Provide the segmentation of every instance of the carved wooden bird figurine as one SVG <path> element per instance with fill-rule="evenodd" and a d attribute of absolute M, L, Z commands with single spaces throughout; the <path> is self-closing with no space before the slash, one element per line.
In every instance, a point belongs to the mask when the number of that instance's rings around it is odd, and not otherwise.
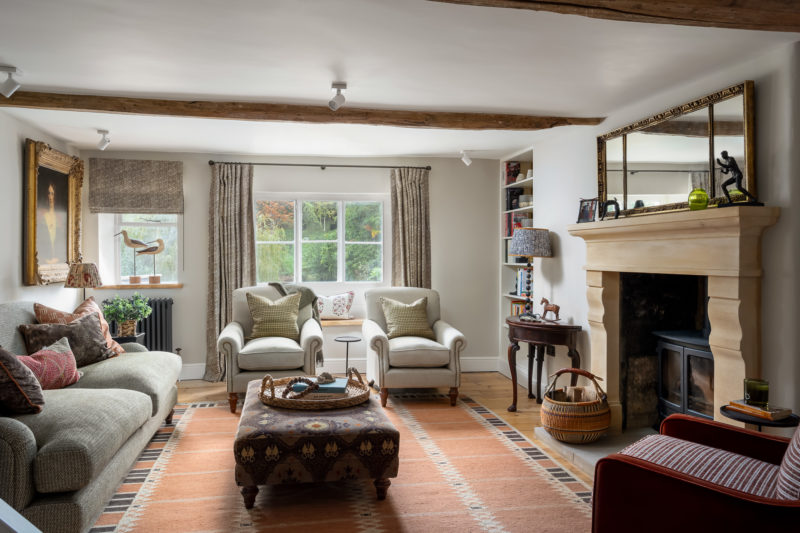
<path fill-rule="evenodd" d="M 125 245 L 134 249 L 147 247 L 148 243 L 135 239 L 131 239 L 128 235 L 126 230 L 123 230 L 113 236 L 123 235 Z"/>
<path fill-rule="evenodd" d="M 159 238 L 154 241 L 145 244 L 145 246 L 154 242 L 159 243 L 155 246 L 151 246 L 141 250 L 137 250 L 137 255 L 155 255 L 160 253 L 164 250 L 165 246 L 163 239 Z"/>

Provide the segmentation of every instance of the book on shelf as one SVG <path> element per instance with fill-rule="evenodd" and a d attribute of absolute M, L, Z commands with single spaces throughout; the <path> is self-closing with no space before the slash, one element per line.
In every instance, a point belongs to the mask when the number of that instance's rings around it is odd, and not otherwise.
<path fill-rule="evenodd" d="M 506 210 L 511 210 L 519 208 L 519 199 L 522 195 L 524 191 L 522 188 L 517 188 L 515 187 L 506 189 Z"/>
<path fill-rule="evenodd" d="M 505 164 L 505 184 L 508 185 L 514 183 L 518 174 L 519 174 L 521 170 L 520 166 L 520 162 L 516 161 L 507 161 Z"/>
<path fill-rule="evenodd" d="M 732 400 L 727 407 L 729 409 L 737 412 L 772 421 L 780 420 L 788 417 L 792 414 L 792 410 L 788 408 L 776 407 L 771 407 L 764 409 L 754 405 L 747 404 L 743 398 L 739 400 Z"/>

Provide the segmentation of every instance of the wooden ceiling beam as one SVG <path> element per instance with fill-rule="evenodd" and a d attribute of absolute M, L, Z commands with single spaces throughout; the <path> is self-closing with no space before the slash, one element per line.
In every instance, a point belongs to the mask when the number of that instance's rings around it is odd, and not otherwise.
<path fill-rule="evenodd" d="M 656 134 L 695 137 L 709 137 L 709 122 L 695 121 L 669 120 L 645 128 L 639 131 L 646 134 Z M 744 123 L 741 121 L 714 121 L 714 134 L 717 136 L 744 136 Z"/>
<path fill-rule="evenodd" d="M 355 124 L 463 130 L 537 130 L 570 125 L 596 125 L 603 121 L 605 117 L 569 117 L 482 113 L 440 112 L 367 109 L 344 107 L 334 112 L 323 106 L 263 103 L 171 100 L 109 96 L 79 95 L 18 91 L 10 99 L 0 98 L 0 107 L 8 107 L 142 115 L 168 116 L 251 121 L 282 121 L 335 124 Z"/>
<path fill-rule="evenodd" d="M 656 2 L 636 0 L 551 0 L 547 1 L 533 0 L 430 0 L 438 2 L 489 7 L 524 9 L 582 16 L 600 19 L 634 22 L 770 31 L 787 32 L 800 32 L 800 10 L 795 1 L 779 0 L 742 0 L 730 1 L 708 0 L 673 0 Z"/>

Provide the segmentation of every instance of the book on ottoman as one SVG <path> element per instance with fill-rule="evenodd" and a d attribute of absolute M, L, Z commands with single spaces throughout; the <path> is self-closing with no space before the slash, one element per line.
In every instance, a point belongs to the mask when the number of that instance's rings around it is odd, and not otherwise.
<path fill-rule="evenodd" d="M 336 378 L 334 382 L 322 384 L 318 384 L 319 389 L 310 393 L 305 397 L 308 399 L 332 399 L 345 397 L 346 395 L 347 378 Z M 303 392 L 308 386 L 306 383 L 295 383 L 292 387 L 293 392 Z"/>

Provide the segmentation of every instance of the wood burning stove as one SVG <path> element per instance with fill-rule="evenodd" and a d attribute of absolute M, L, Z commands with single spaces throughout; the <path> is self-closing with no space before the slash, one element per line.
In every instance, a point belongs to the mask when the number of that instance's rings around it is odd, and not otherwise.
<path fill-rule="evenodd" d="M 713 358 L 708 341 L 708 334 L 704 331 L 656 331 L 658 362 L 658 404 L 659 416 L 661 420 L 674 413 L 683 413 L 709 419 L 714 418 L 714 396 L 713 385 L 714 379 Z"/>

